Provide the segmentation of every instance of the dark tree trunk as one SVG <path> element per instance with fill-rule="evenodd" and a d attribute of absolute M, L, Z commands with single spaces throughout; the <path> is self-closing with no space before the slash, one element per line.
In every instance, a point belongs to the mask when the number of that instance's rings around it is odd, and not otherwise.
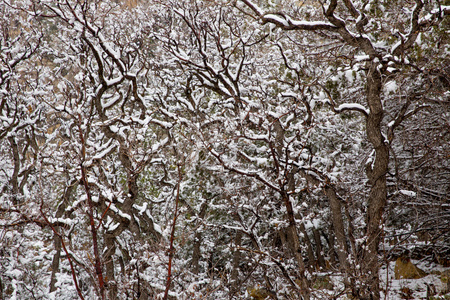
<path fill-rule="evenodd" d="M 197 229 L 196 233 L 195 231 L 193 250 L 192 259 L 191 263 L 192 271 L 195 275 L 199 273 L 199 264 L 201 256 L 201 253 L 200 249 L 202 240 L 202 236 L 201 232 Z M 205 217 L 207 209 L 207 202 L 205 202 L 201 205 L 199 214 L 198 215 L 199 218 L 202 219 Z"/>
<path fill-rule="evenodd" d="M 381 124 L 383 116 L 383 107 L 381 101 L 381 75 L 377 68 L 378 64 L 374 62 L 370 62 L 367 74 L 367 102 L 370 112 L 367 118 L 366 129 L 367 136 L 375 151 L 375 157 L 373 163 L 366 164 L 366 173 L 369 180 L 370 190 L 367 202 L 366 223 L 366 242 L 362 250 L 362 256 L 361 263 L 363 279 L 363 284 L 361 292 L 360 299 L 380 299 L 379 277 L 378 272 L 379 268 L 378 255 L 379 244 L 382 233 L 382 228 L 383 222 L 382 218 L 386 203 L 387 194 L 386 179 L 386 174 L 388 169 L 389 155 L 388 147 L 382 134 L 381 128 Z"/>
<path fill-rule="evenodd" d="M 351 274 L 350 266 L 348 261 L 349 251 L 347 243 L 346 233 L 344 228 L 344 224 L 342 212 L 342 207 L 341 202 L 335 190 L 330 186 L 326 186 L 325 191 L 330 204 L 332 222 L 337 243 L 337 248 L 336 248 L 341 272 L 344 274 L 344 283 L 346 287 L 350 287 L 349 278 Z"/>
<path fill-rule="evenodd" d="M 54 239 L 55 253 L 53 257 L 52 264 L 52 270 L 49 291 L 50 293 L 56 290 L 56 275 L 59 271 L 60 259 L 60 254 L 62 247 L 61 237 L 54 233 Z M 69 200 L 75 187 L 75 183 L 73 181 L 72 184 L 66 188 L 63 197 L 62 203 L 58 207 L 57 211 L 54 218 L 60 218 L 63 216 Z M 55 226 L 56 231 L 59 228 Z"/>
<path fill-rule="evenodd" d="M 109 300 L 113 300 L 118 299 L 117 296 L 118 291 L 117 288 L 117 284 L 115 279 L 114 266 L 113 254 L 114 254 L 116 249 L 115 242 L 115 237 L 111 234 L 106 233 L 104 239 L 105 240 L 106 252 L 104 258 L 106 269 L 106 276 L 105 281 L 107 285 L 108 297 Z"/>
<path fill-rule="evenodd" d="M 288 235 L 288 245 L 289 245 L 298 265 L 300 287 L 301 289 L 301 293 L 305 300 L 310 300 L 310 291 L 309 284 L 306 277 L 306 270 L 304 261 L 301 253 L 301 249 L 299 237 L 296 226 L 294 214 L 292 204 L 287 193 L 283 191 L 282 194 L 282 199 L 285 205 L 287 213 L 288 223 L 287 231 Z"/>
<path fill-rule="evenodd" d="M 319 230 L 316 228 L 312 228 L 314 240 L 316 246 L 315 250 L 317 259 L 317 264 L 320 269 L 324 269 L 325 267 L 325 260 L 322 253 L 322 245 L 321 241 L 320 234 Z"/>
<path fill-rule="evenodd" d="M 316 257 L 315 257 L 311 241 L 307 232 L 305 225 L 301 221 L 298 226 L 299 226 L 300 233 L 303 235 L 301 239 L 303 244 L 306 246 L 307 255 L 308 259 L 308 265 L 306 265 L 306 268 L 311 271 L 315 269 L 316 263 Z"/>
<path fill-rule="evenodd" d="M 231 290 L 232 294 L 235 294 L 238 290 L 239 292 L 239 266 L 241 258 L 241 253 L 239 249 L 237 248 L 241 246 L 241 245 L 243 233 L 241 231 L 237 231 L 234 240 L 235 248 L 233 254 L 232 268 L 231 277 Z"/>
<path fill-rule="evenodd" d="M 14 169 L 13 173 L 11 177 L 10 183 L 12 190 L 12 200 L 14 205 L 18 205 L 19 203 L 19 180 L 18 180 L 20 168 L 20 157 L 18 145 L 14 137 L 8 137 L 12 149 L 13 155 L 13 159 Z"/>

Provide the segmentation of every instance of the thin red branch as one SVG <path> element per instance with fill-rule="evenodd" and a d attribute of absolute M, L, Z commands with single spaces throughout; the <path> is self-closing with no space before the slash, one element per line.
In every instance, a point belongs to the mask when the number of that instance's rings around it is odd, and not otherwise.
<path fill-rule="evenodd" d="M 96 229 L 97 230 L 98 230 L 102 223 L 102 221 L 104 218 L 110 207 L 112 203 L 112 201 L 111 201 L 106 209 L 102 215 L 100 219 L 100 221 Z"/>
<path fill-rule="evenodd" d="M 99 254 L 98 248 L 98 244 L 97 229 L 95 223 L 93 212 L 93 203 L 90 190 L 87 179 L 85 165 L 84 166 L 86 152 L 85 145 L 85 140 L 83 135 L 83 131 L 81 125 L 81 115 L 78 115 L 79 119 L 78 127 L 79 131 L 80 140 L 82 149 L 81 150 L 81 164 L 80 162 L 82 180 L 85 190 L 87 196 L 88 208 L 88 214 L 90 222 L 91 231 L 93 243 L 94 256 L 95 260 L 95 270 L 98 280 L 100 291 L 101 299 L 105 299 L 105 292 L 104 294 L 105 287 L 104 280 L 102 272 L 102 265 Z"/>
<path fill-rule="evenodd" d="M 170 287 L 172 279 L 172 265 L 173 257 L 175 252 L 174 245 L 174 239 L 176 226 L 176 222 L 178 215 L 178 209 L 180 190 L 180 186 L 182 178 L 182 176 L 180 166 L 178 166 L 179 179 L 177 185 L 177 190 L 175 202 L 175 208 L 172 225 L 170 239 L 169 253 L 168 272 L 165 292 L 164 295 L 163 300 L 167 300 Z"/>
<path fill-rule="evenodd" d="M 53 232 L 60 238 L 62 247 L 67 257 L 71 270 L 72 276 L 78 295 L 80 299 L 84 300 L 80 287 L 79 287 L 76 275 L 75 269 L 72 262 L 71 256 L 69 252 L 66 247 L 64 240 L 62 236 L 56 229 L 46 216 L 43 211 L 43 197 L 40 198 L 41 202 L 39 210 L 46 223 L 50 226 Z"/>

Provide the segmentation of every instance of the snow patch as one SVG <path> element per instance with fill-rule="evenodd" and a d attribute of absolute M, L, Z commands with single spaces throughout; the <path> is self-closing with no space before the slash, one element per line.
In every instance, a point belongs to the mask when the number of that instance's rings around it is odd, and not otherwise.
<path fill-rule="evenodd" d="M 399 190 L 400 193 L 407 196 L 412 197 L 416 197 L 417 193 L 416 195 L 416 192 L 407 190 Z"/>
<path fill-rule="evenodd" d="M 398 86 L 396 82 L 394 81 L 389 81 L 389 82 L 385 84 L 384 89 L 386 94 L 388 94 L 396 92 L 398 90 Z"/>

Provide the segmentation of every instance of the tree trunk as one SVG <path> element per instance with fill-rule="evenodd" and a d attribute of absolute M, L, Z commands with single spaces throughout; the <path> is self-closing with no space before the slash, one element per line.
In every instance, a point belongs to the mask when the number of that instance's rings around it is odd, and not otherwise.
<path fill-rule="evenodd" d="M 325 260 L 322 254 L 322 245 L 321 241 L 320 234 L 319 230 L 317 228 L 313 227 L 312 229 L 313 233 L 314 241 L 316 245 L 316 250 L 317 264 L 320 269 L 324 269 L 325 267 Z"/>
<path fill-rule="evenodd" d="M 299 222 L 299 229 L 301 234 L 303 235 L 301 239 L 304 245 L 306 245 L 307 255 L 309 264 L 305 267 L 310 271 L 315 269 L 316 263 L 316 257 L 315 257 L 312 245 L 311 240 L 308 235 L 307 232 L 306 228 L 303 222 Z"/>
<path fill-rule="evenodd" d="M 14 169 L 13 173 L 11 177 L 10 183 L 12 190 L 12 201 L 14 205 L 18 205 L 19 203 L 19 185 L 18 180 L 20 168 L 20 156 L 18 146 L 16 141 L 14 137 L 9 137 L 8 139 L 10 143 L 12 149 L 13 155 L 13 159 Z"/>
<path fill-rule="evenodd" d="M 332 224 L 330 224 L 328 230 L 327 240 L 329 248 L 330 265 L 333 266 L 338 263 L 338 258 L 337 260 L 335 249 L 336 249 L 335 242 L 335 235 L 334 228 Z"/>
<path fill-rule="evenodd" d="M 195 233 L 193 249 L 192 260 L 191 267 L 192 265 L 192 271 L 194 274 L 198 274 L 199 272 L 199 263 L 201 255 L 200 247 L 201 245 L 202 236 L 200 232 L 198 231 L 195 232 Z"/>
<path fill-rule="evenodd" d="M 232 268 L 231 277 L 231 293 L 234 294 L 239 291 L 239 266 L 241 258 L 241 254 L 239 249 L 237 248 L 241 246 L 241 245 L 243 233 L 240 231 L 236 231 L 235 240 L 234 238 L 235 248 L 233 254 Z"/>
<path fill-rule="evenodd" d="M 324 187 L 324 191 L 329 201 L 330 206 L 332 223 L 334 232 L 334 237 L 330 241 L 334 247 L 335 243 L 334 238 L 335 236 L 337 243 L 337 254 L 341 271 L 344 275 L 347 278 L 350 273 L 349 264 L 347 259 L 348 255 L 348 249 L 345 229 L 344 228 L 344 224 L 342 212 L 342 207 L 341 202 L 333 187 L 328 184 Z M 309 182 L 316 186 L 318 186 L 322 183 L 316 178 L 303 171 L 300 171 L 302 175 Z"/>
<path fill-rule="evenodd" d="M 199 263 L 201 256 L 200 246 L 201 247 L 202 236 L 201 232 L 197 229 L 195 233 L 192 258 L 191 265 L 193 274 L 198 274 L 199 272 Z M 198 217 L 199 219 L 203 219 L 205 217 L 207 209 L 207 202 L 202 203 L 202 204 L 200 208 L 200 212 L 198 213 Z"/>
<path fill-rule="evenodd" d="M 300 242 L 298 234 L 296 227 L 294 214 L 292 204 L 287 193 L 282 190 L 282 199 L 285 205 L 287 211 L 288 223 L 289 224 L 287 229 L 289 244 L 292 252 L 296 260 L 298 265 L 298 269 L 300 278 L 299 278 L 301 293 L 305 300 L 310 300 L 310 293 L 309 284 L 306 277 L 306 273 L 305 264 L 302 257 L 301 252 Z"/>
<path fill-rule="evenodd" d="M 342 207 L 341 202 L 337 195 L 335 190 L 331 186 L 327 185 L 325 188 L 325 192 L 329 201 L 330 205 L 331 213 L 332 217 L 332 221 L 334 232 L 337 242 L 337 254 L 339 262 L 340 270 L 344 276 L 344 286 L 351 288 L 355 288 L 350 286 L 349 277 L 351 274 L 350 266 L 348 261 L 349 251 L 347 243 L 346 233 L 344 228 L 344 224 L 342 212 Z"/>
<path fill-rule="evenodd" d="M 378 250 L 382 231 L 383 220 L 382 218 L 387 198 L 386 175 L 388 170 L 389 154 L 388 148 L 381 130 L 381 124 L 383 116 L 383 109 L 381 101 L 381 75 L 377 69 L 378 63 L 370 62 L 367 76 L 367 101 L 370 111 L 367 118 L 366 129 L 367 136 L 375 151 L 376 156 L 374 162 L 366 164 L 366 173 L 369 180 L 370 188 L 369 196 L 367 201 L 366 224 L 366 243 L 363 248 L 362 253 L 361 266 L 363 278 L 363 284 L 361 292 L 361 299 L 380 299 Z"/>
<path fill-rule="evenodd" d="M 60 254 L 62 247 L 61 237 L 54 233 L 54 239 L 55 253 L 53 257 L 52 264 L 52 270 L 50 283 L 49 290 L 50 293 L 56 290 L 56 275 L 59 271 L 60 259 Z M 59 206 L 55 215 L 55 218 L 60 218 L 63 216 L 69 200 L 75 187 L 75 182 L 72 182 L 66 189 L 64 193 L 62 202 Z M 59 228 L 55 226 L 56 231 Z"/>
<path fill-rule="evenodd" d="M 49 292 L 51 293 L 55 291 L 56 289 L 56 285 L 55 287 L 56 281 L 56 275 L 59 271 L 60 259 L 60 254 L 62 246 L 61 243 L 61 239 L 58 235 L 54 234 L 54 241 L 55 251 L 56 251 L 53 257 L 52 264 L 52 271 L 51 276 L 50 287 Z"/>
<path fill-rule="evenodd" d="M 104 258 L 106 269 L 106 276 L 105 281 L 107 285 L 108 299 L 113 300 L 118 299 L 117 296 L 118 291 L 117 288 L 117 284 L 115 280 L 114 265 L 113 255 L 116 249 L 115 244 L 115 238 L 113 235 L 106 233 L 104 238 L 105 240 L 106 252 Z"/>

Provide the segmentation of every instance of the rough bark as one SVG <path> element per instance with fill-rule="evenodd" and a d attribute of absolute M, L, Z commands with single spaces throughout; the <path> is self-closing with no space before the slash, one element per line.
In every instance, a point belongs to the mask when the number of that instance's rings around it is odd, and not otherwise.
<path fill-rule="evenodd" d="M 316 263 L 316 257 L 314 253 L 311 241 L 307 233 L 305 225 L 301 221 L 298 226 L 299 226 L 299 229 L 302 236 L 301 240 L 306 246 L 307 256 L 309 261 L 307 266 L 308 270 L 314 270 Z"/>
<path fill-rule="evenodd" d="M 201 250 L 200 250 L 202 239 L 202 235 L 201 233 L 198 229 L 195 233 L 192 258 L 191 264 L 192 268 L 192 272 L 195 274 L 199 274 L 199 263 L 201 256 Z M 207 209 L 207 204 L 205 201 L 201 206 L 200 211 L 198 214 L 199 219 L 203 219 L 206 213 Z"/>
<path fill-rule="evenodd" d="M 16 141 L 14 137 L 8 137 L 12 150 L 13 154 L 13 158 L 14 170 L 11 178 L 10 183 L 12 190 L 12 200 L 14 205 L 20 204 L 19 203 L 19 185 L 18 180 L 20 168 L 20 158 L 18 146 Z"/>
<path fill-rule="evenodd" d="M 60 259 L 62 247 L 61 237 L 55 233 L 54 238 L 55 253 L 53 257 L 52 264 L 52 270 L 50 283 L 49 288 L 50 293 L 56 290 L 56 275 L 59 271 Z M 63 215 L 75 187 L 75 181 L 69 186 L 67 187 L 64 193 L 63 198 L 61 203 L 58 207 L 57 211 L 54 218 L 61 218 Z M 55 229 L 58 230 L 58 226 L 55 226 Z"/>
<path fill-rule="evenodd" d="M 316 228 L 312 228 L 314 241 L 316 246 L 315 249 L 317 259 L 316 264 L 319 268 L 320 269 L 324 269 L 325 267 L 325 260 L 322 253 L 322 245 L 321 241 L 320 234 L 319 230 Z"/>
<path fill-rule="evenodd" d="M 348 278 L 351 274 L 350 266 L 348 260 L 348 250 L 346 234 L 344 227 L 344 223 L 343 219 L 341 202 L 337 195 L 335 190 L 331 186 L 327 185 L 325 188 L 325 192 L 329 200 L 331 211 L 332 222 L 337 243 L 337 253 L 341 272 L 344 274 L 344 284 L 348 287 L 349 283 Z"/>
<path fill-rule="evenodd" d="M 366 165 L 366 173 L 369 180 L 370 190 L 367 202 L 366 223 L 366 243 L 362 249 L 362 258 L 361 263 L 363 279 L 363 285 L 361 289 L 361 299 L 380 299 L 379 277 L 378 273 L 379 267 L 378 256 L 378 252 L 383 223 L 382 219 L 387 197 L 386 174 L 388 169 L 389 155 L 388 147 L 382 134 L 381 122 L 383 117 L 383 108 L 381 100 L 381 75 L 377 69 L 378 64 L 370 61 L 367 73 L 367 101 L 370 111 L 366 123 L 366 132 L 368 139 L 374 148 L 376 157 L 373 163 Z"/>
<path fill-rule="evenodd" d="M 310 299 L 310 291 L 309 284 L 306 277 L 306 270 L 304 261 L 301 253 L 301 249 L 299 237 L 296 226 L 294 214 L 292 204 L 287 193 L 284 191 L 282 191 L 282 200 L 286 208 L 286 212 L 289 226 L 288 224 L 287 230 L 289 243 L 292 252 L 296 260 L 298 267 L 299 279 L 302 296 L 307 300 Z"/>
<path fill-rule="evenodd" d="M 239 266 L 241 258 L 241 253 L 239 249 L 237 248 L 241 247 L 242 240 L 243 234 L 241 231 L 237 231 L 234 240 L 235 248 L 233 254 L 232 266 L 231 279 L 231 293 L 233 294 L 239 290 Z"/>
<path fill-rule="evenodd" d="M 104 257 L 105 267 L 106 267 L 105 280 L 107 286 L 108 294 L 108 299 L 113 300 L 118 299 L 117 295 L 118 291 L 117 288 L 117 284 L 115 280 L 114 265 L 113 255 L 116 249 L 115 244 L 115 239 L 114 235 L 106 233 L 104 238 L 105 242 L 106 250 Z"/>
<path fill-rule="evenodd" d="M 344 228 L 344 224 L 342 212 L 342 205 L 340 200 L 334 189 L 331 185 L 327 184 L 324 187 L 324 191 L 329 201 L 331 212 L 331 219 L 334 231 L 334 236 L 336 240 L 337 245 L 336 250 L 339 262 L 340 269 L 347 277 L 350 272 L 347 258 L 348 254 L 348 249 L 346 237 L 346 233 Z M 318 187 L 321 183 L 319 179 L 305 172 L 300 171 L 303 177 L 307 179 L 310 183 Z M 332 241 L 334 246 L 334 237 Z"/>

